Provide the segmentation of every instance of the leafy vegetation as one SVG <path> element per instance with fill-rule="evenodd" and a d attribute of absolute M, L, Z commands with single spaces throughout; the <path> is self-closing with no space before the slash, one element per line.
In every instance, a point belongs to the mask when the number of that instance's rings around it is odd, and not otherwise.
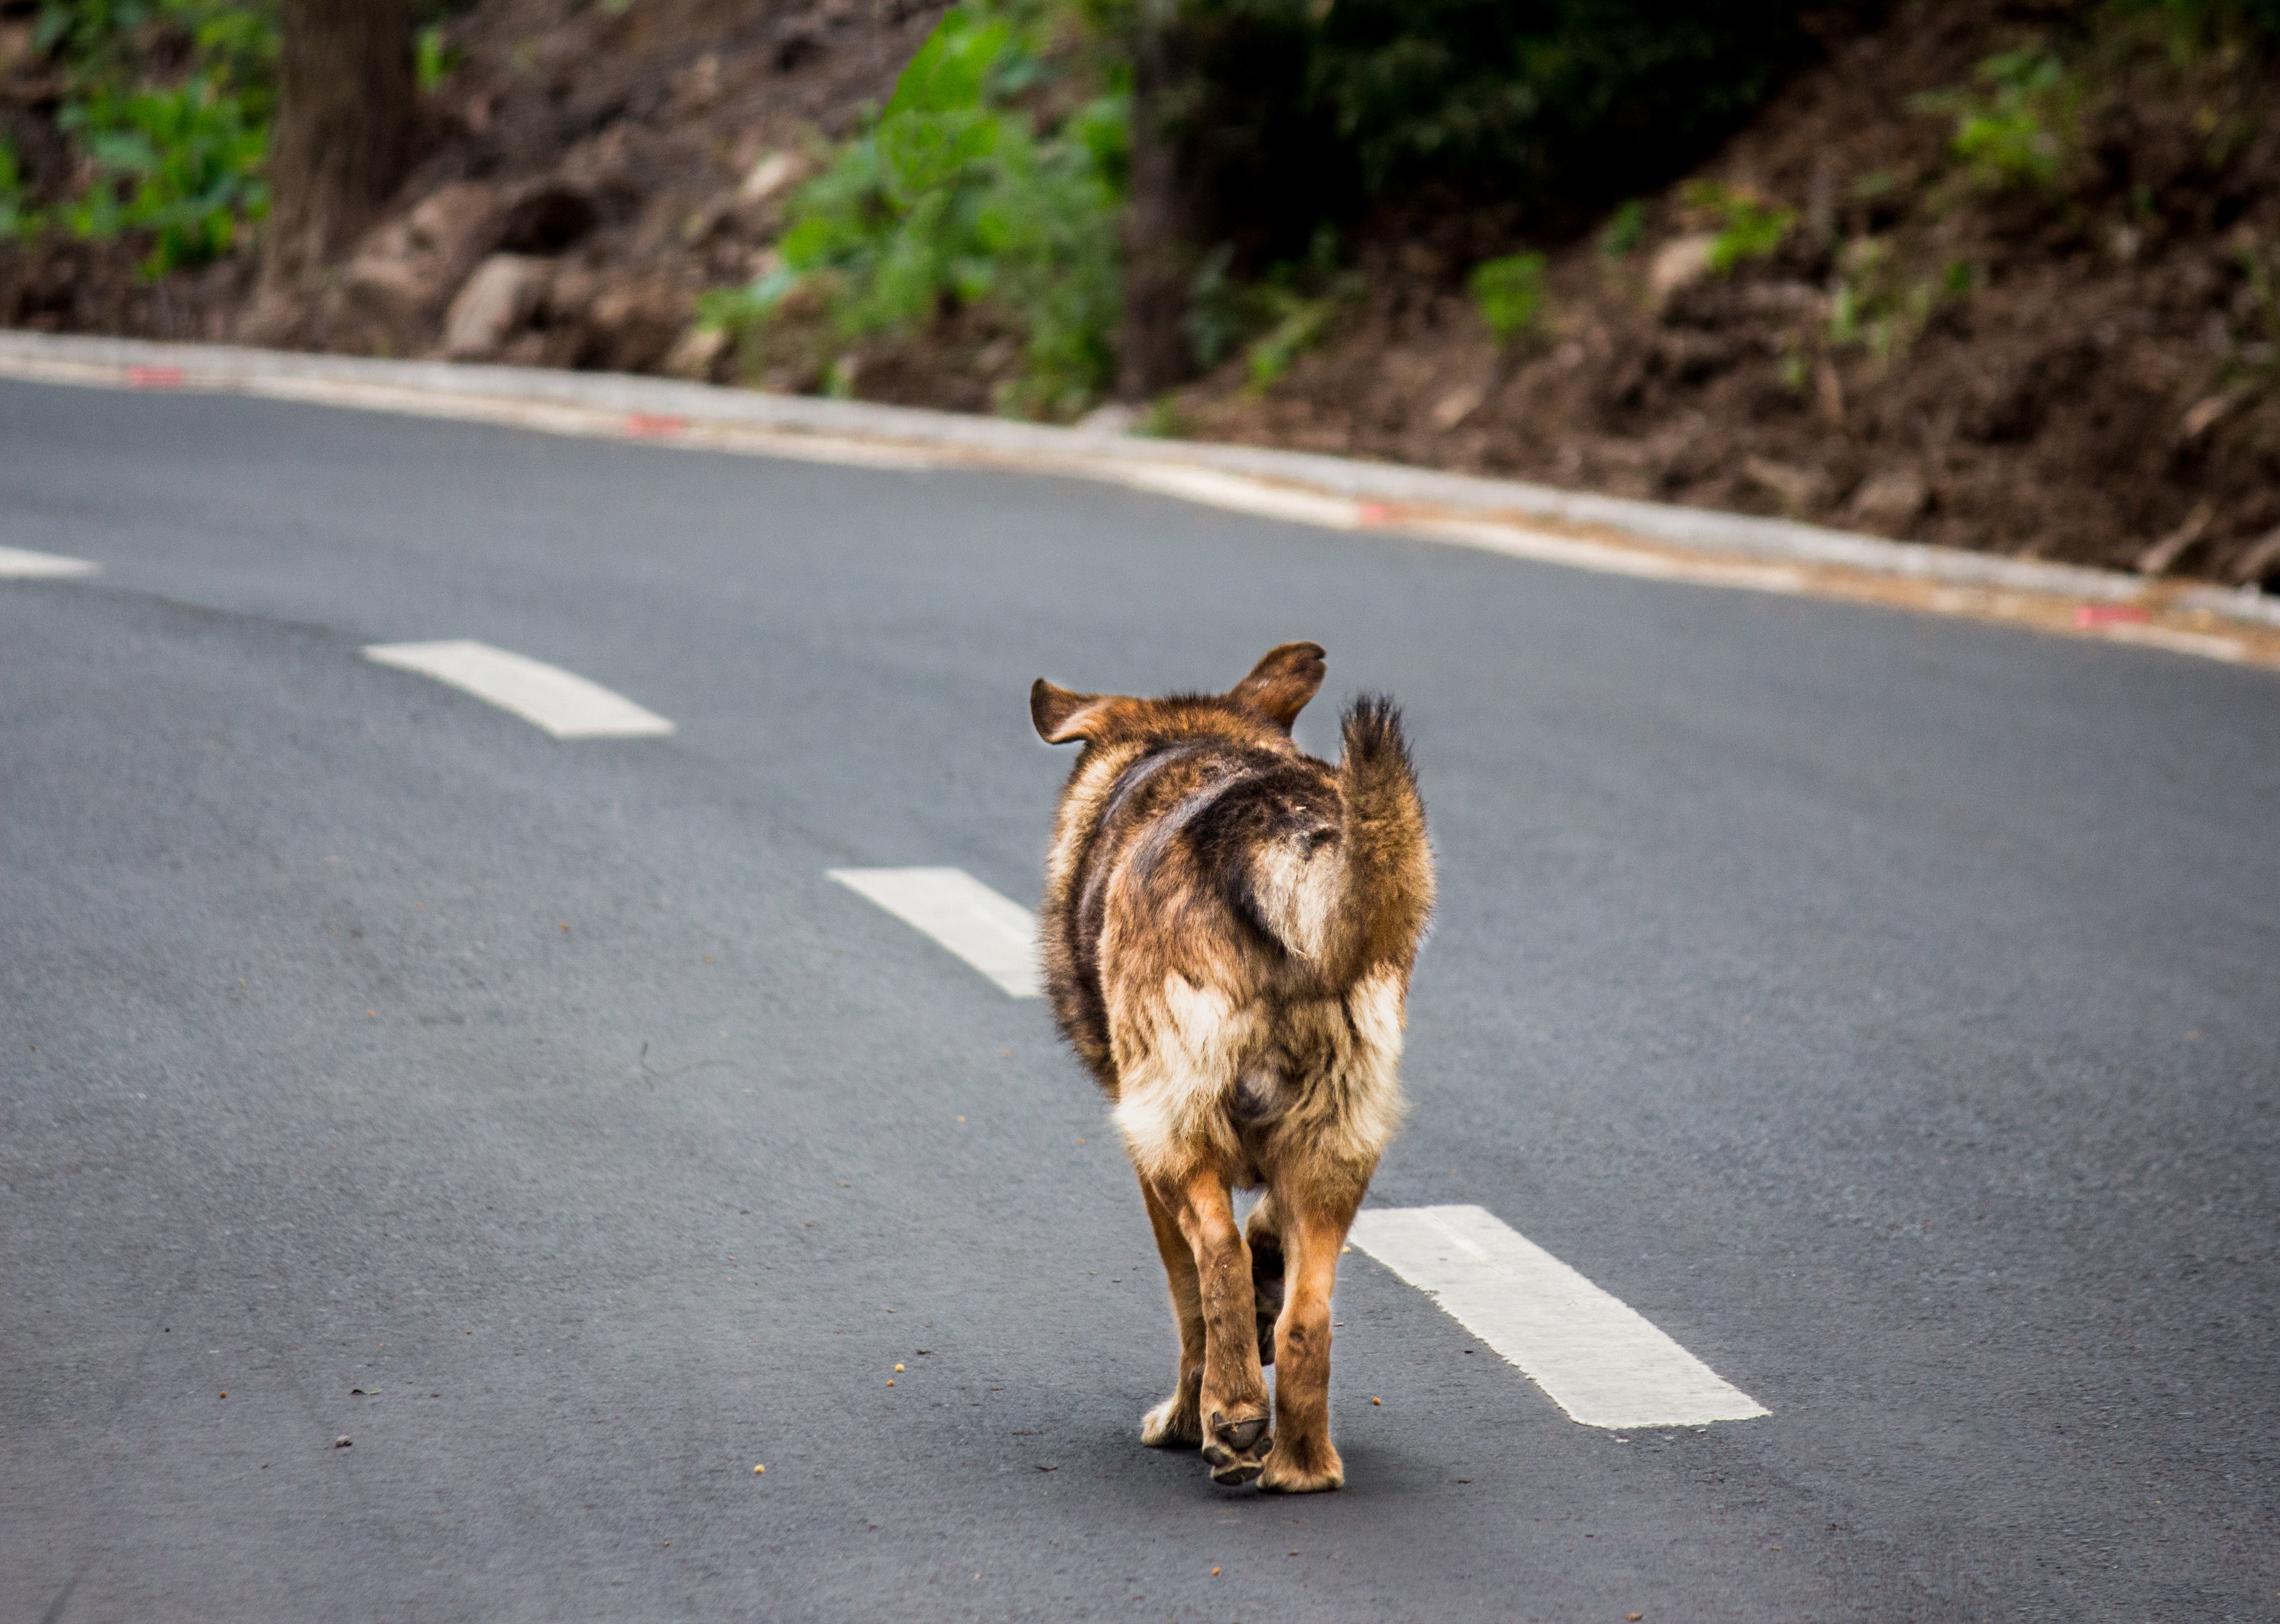
<path fill-rule="evenodd" d="M 1688 184 L 1681 195 L 1688 207 L 1710 215 L 1718 227 L 1706 254 L 1710 270 L 1725 275 L 1743 262 L 1772 255 L 1786 238 L 1796 219 L 1795 212 L 1715 182 L 1703 181 Z"/>
<path fill-rule="evenodd" d="M 1468 289 L 1483 319 L 1500 345 L 1506 345 L 1535 330 L 1543 318 L 1549 300 L 1545 286 L 1546 258 L 1541 253 L 1525 252 L 1489 260 L 1475 267 L 1468 280 Z"/>
<path fill-rule="evenodd" d="M 1641 200 L 1634 198 L 1626 202 L 1614 210 L 1601 228 L 1597 241 L 1602 257 L 1614 260 L 1625 258 L 1638 247 L 1645 236 L 1646 227 L 1645 207 Z"/>
<path fill-rule="evenodd" d="M 794 195 L 775 265 L 746 287 L 710 296 L 701 312 L 707 323 L 750 336 L 803 304 L 820 304 L 831 335 L 842 342 L 922 325 L 947 309 L 983 304 L 1026 335 L 1025 375 L 1005 404 L 1013 409 L 1067 416 L 1108 381 L 1119 308 L 1117 224 L 1128 142 L 1126 96 L 1109 87 L 1043 134 L 1021 98 L 1052 74 L 1054 12 L 1040 6 L 1023 11 L 983 3 L 948 12 L 900 77 L 892 98 L 867 129 L 832 154 L 825 172 Z"/>
<path fill-rule="evenodd" d="M 21 236 L 59 227 L 84 238 L 146 233 L 152 245 L 142 268 L 153 277 L 224 254 L 266 212 L 268 196 L 261 173 L 273 107 L 277 42 L 273 11 L 256 0 L 47 0 L 35 27 L 34 47 L 50 52 L 63 66 L 66 93 L 56 121 L 82 158 L 89 180 L 81 190 L 45 212 L 33 206 L 12 155 L 0 166 L 0 236 Z M 157 36 L 173 36 L 184 65 L 172 83 L 145 82 L 141 73 Z"/>
<path fill-rule="evenodd" d="M 1952 114 L 1956 123 L 1950 150 L 1981 183 L 1993 189 L 2054 186 L 2072 150 L 2083 90 L 2056 56 L 2040 49 L 2021 49 L 1987 58 L 1975 70 L 1975 87 L 1932 93 L 1915 99 L 1918 111 Z"/>
<path fill-rule="evenodd" d="M 177 89 L 119 96 L 100 92 L 65 109 L 58 124 L 78 138 L 99 178 L 63 217 L 81 237 L 111 237 L 129 230 L 148 231 L 154 241 L 143 271 L 153 277 L 227 253 L 245 225 L 267 212 L 267 187 L 259 176 L 268 139 L 266 122 L 251 122 L 245 99 L 203 75 Z"/>
<path fill-rule="evenodd" d="M 1520 198 L 1537 208 L 1589 206 L 1664 181 L 1744 119 L 1803 58 L 1809 43 L 1798 21 L 1801 8 L 1785 0 L 1340 0 L 1334 6 L 1292 0 L 1315 21 L 1307 91 L 1330 111 L 1338 135 L 1350 143 L 1367 189 L 1381 195 L 1421 183 L 1451 186 L 1482 196 Z"/>
<path fill-rule="evenodd" d="M 29 207 L 16 152 L 12 143 L 0 137 L 0 243 L 11 241 L 35 229 L 37 213 Z"/>

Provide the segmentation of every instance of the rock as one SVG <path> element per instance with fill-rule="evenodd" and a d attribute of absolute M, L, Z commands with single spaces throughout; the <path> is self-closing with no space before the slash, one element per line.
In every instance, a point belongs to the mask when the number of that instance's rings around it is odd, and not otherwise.
<path fill-rule="evenodd" d="M 391 327 L 408 327 L 418 320 L 440 293 L 434 268 L 405 259 L 361 256 L 344 267 L 341 281 L 345 296 L 358 306 Z"/>
<path fill-rule="evenodd" d="M 731 335 L 723 328 L 695 325 L 685 330 L 667 354 L 663 364 L 666 372 L 698 381 L 709 379 L 712 367 L 729 345 Z"/>
<path fill-rule="evenodd" d="M 432 319 L 474 264 L 495 245 L 502 215 L 501 201 L 495 189 L 478 181 L 442 187 L 403 215 L 372 232 L 342 273 L 341 289 L 345 300 L 358 311 L 406 340 L 412 328 Z"/>
<path fill-rule="evenodd" d="M 643 372 L 659 364 L 685 330 L 691 314 L 693 296 L 665 277 L 649 277 L 610 286 L 594 297 L 585 314 L 585 326 L 589 335 L 582 351 L 588 364 L 619 372 Z"/>
<path fill-rule="evenodd" d="M 486 258 L 454 298 L 444 320 L 444 352 L 452 358 L 472 358 L 495 354 L 536 311 L 551 279 L 551 268 L 546 261 L 534 257 L 500 253 Z"/>
<path fill-rule="evenodd" d="M 1912 521 L 1924 508 L 1930 494 L 1922 476 L 1908 469 L 1888 469 L 1869 476 L 1855 491 L 1847 509 L 1852 518 L 1860 521 L 1898 527 Z"/>
<path fill-rule="evenodd" d="M 1815 505 L 1827 495 L 1827 476 L 1818 469 L 1795 466 L 1753 456 L 1745 458 L 1744 473 L 1750 481 L 1777 494 L 1791 509 L 1801 510 Z"/>
<path fill-rule="evenodd" d="M 1647 277 L 1649 292 L 1658 306 L 1668 300 L 1673 294 L 1701 279 L 1708 271 L 1711 248 L 1715 240 L 1714 234 L 1700 233 L 1675 238 L 1658 250 L 1650 262 Z"/>
<path fill-rule="evenodd" d="M 408 212 L 403 221 L 414 250 L 471 264 L 493 247 L 501 203 L 496 189 L 483 182 L 459 182 L 439 189 Z"/>
<path fill-rule="evenodd" d="M 1484 399 L 1484 391 L 1476 385 L 1466 384 L 1454 389 L 1442 397 L 1431 410 L 1430 416 L 1437 427 L 1444 431 L 1453 429 L 1477 410 Z"/>
<path fill-rule="evenodd" d="M 746 174 L 738 188 L 737 195 L 740 201 L 748 204 L 762 202 L 785 189 L 800 177 L 803 168 L 802 161 L 793 153 L 775 150 L 762 157 Z"/>
<path fill-rule="evenodd" d="M 1118 403 L 1110 403 L 1096 408 L 1076 420 L 1075 427 L 1082 430 L 1103 434 L 1120 435 L 1129 432 L 1138 419 L 1138 412 L 1132 405 Z"/>

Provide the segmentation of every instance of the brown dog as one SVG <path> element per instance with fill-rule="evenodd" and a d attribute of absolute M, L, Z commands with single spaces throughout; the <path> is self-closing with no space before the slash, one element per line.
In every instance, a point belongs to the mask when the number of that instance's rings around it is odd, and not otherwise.
<path fill-rule="evenodd" d="M 1345 1232 L 1403 1111 L 1398 1074 L 1407 981 L 1435 890 L 1423 809 L 1395 707 L 1384 698 L 1360 698 L 1344 714 L 1344 758 L 1336 768 L 1299 750 L 1290 728 L 1325 675 L 1321 647 L 1299 642 L 1275 648 L 1229 694 L 1150 699 L 1072 693 L 1039 679 L 1030 695 L 1033 722 L 1047 743 L 1084 742 L 1059 805 L 1042 925 L 1045 973 L 1059 1026 L 1107 1093 L 1140 1181 L 1170 1285 L 1182 1341 L 1178 1388 L 1144 1420 L 1142 1439 L 1153 1446 L 1201 1446 L 1215 1482 L 1293 1492 L 1338 1488 L 1344 1479 L 1327 1425 L 1330 1296 Z M 1230 1190 L 1264 1186 L 1267 1194 L 1238 1231 Z M 1278 1365 L 1271 1436 L 1264 1364 Z"/>

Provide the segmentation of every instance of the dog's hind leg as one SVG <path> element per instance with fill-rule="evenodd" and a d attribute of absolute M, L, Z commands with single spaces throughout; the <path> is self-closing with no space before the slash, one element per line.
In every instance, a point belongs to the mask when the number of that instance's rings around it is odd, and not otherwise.
<path fill-rule="evenodd" d="M 1175 1188 L 1160 1191 L 1195 1258 L 1205 1344 L 1203 1376 L 1198 1399 L 1204 1452 L 1215 1482 L 1241 1485 L 1257 1477 L 1274 1443 L 1266 1383 L 1258 1352 L 1249 1250 L 1235 1220 L 1228 1186 L 1216 1171 L 1198 1168 Z"/>
<path fill-rule="evenodd" d="M 1173 1395 L 1148 1412 L 1143 1420 L 1142 1441 L 1151 1447 L 1195 1447 L 1204 1440 L 1198 1408 L 1205 1360 L 1205 1335 L 1196 1258 L 1174 1215 L 1144 1176 L 1141 1181 L 1144 1197 L 1168 1281 L 1181 1344 L 1178 1380 Z"/>
<path fill-rule="evenodd" d="M 1340 1252 L 1358 1201 L 1309 1192 L 1312 1198 L 1278 1199 L 1285 1248 L 1290 1258 L 1289 1298 L 1277 1328 L 1278 1353 L 1275 1405 L 1276 1447 L 1259 1480 L 1261 1489 L 1286 1492 L 1306 1492 L 1340 1488 L 1344 1482 L 1343 1463 L 1330 1439 L 1329 1427 L 1329 1381 L 1331 1337 L 1330 1301 Z"/>
<path fill-rule="evenodd" d="M 1285 1254 L 1279 1219 L 1271 1192 L 1254 1207 L 1244 1228 L 1251 1258 L 1255 1321 L 1261 1366 L 1271 1366 L 1275 1362 L 1276 1329 L 1285 1296 Z"/>

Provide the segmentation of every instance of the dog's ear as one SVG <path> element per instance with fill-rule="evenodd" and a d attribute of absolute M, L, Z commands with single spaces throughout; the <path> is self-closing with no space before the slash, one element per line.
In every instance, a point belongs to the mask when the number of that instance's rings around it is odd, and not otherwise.
<path fill-rule="evenodd" d="M 1326 673 L 1323 648 L 1313 642 L 1295 642 L 1278 646 L 1261 658 L 1252 671 L 1227 695 L 1228 699 L 1271 719 L 1287 733 L 1303 708 L 1319 690 Z"/>
<path fill-rule="evenodd" d="M 1105 709 L 1104 697 L 1077 693 L 1059 688 L 1040 676 L 1032 686 L 1030 703 L 1033 722 L 1040 736 L 1048 743 L 1058 744 L 1091 737 L 1090 729 L 1098 723 Z"/>

